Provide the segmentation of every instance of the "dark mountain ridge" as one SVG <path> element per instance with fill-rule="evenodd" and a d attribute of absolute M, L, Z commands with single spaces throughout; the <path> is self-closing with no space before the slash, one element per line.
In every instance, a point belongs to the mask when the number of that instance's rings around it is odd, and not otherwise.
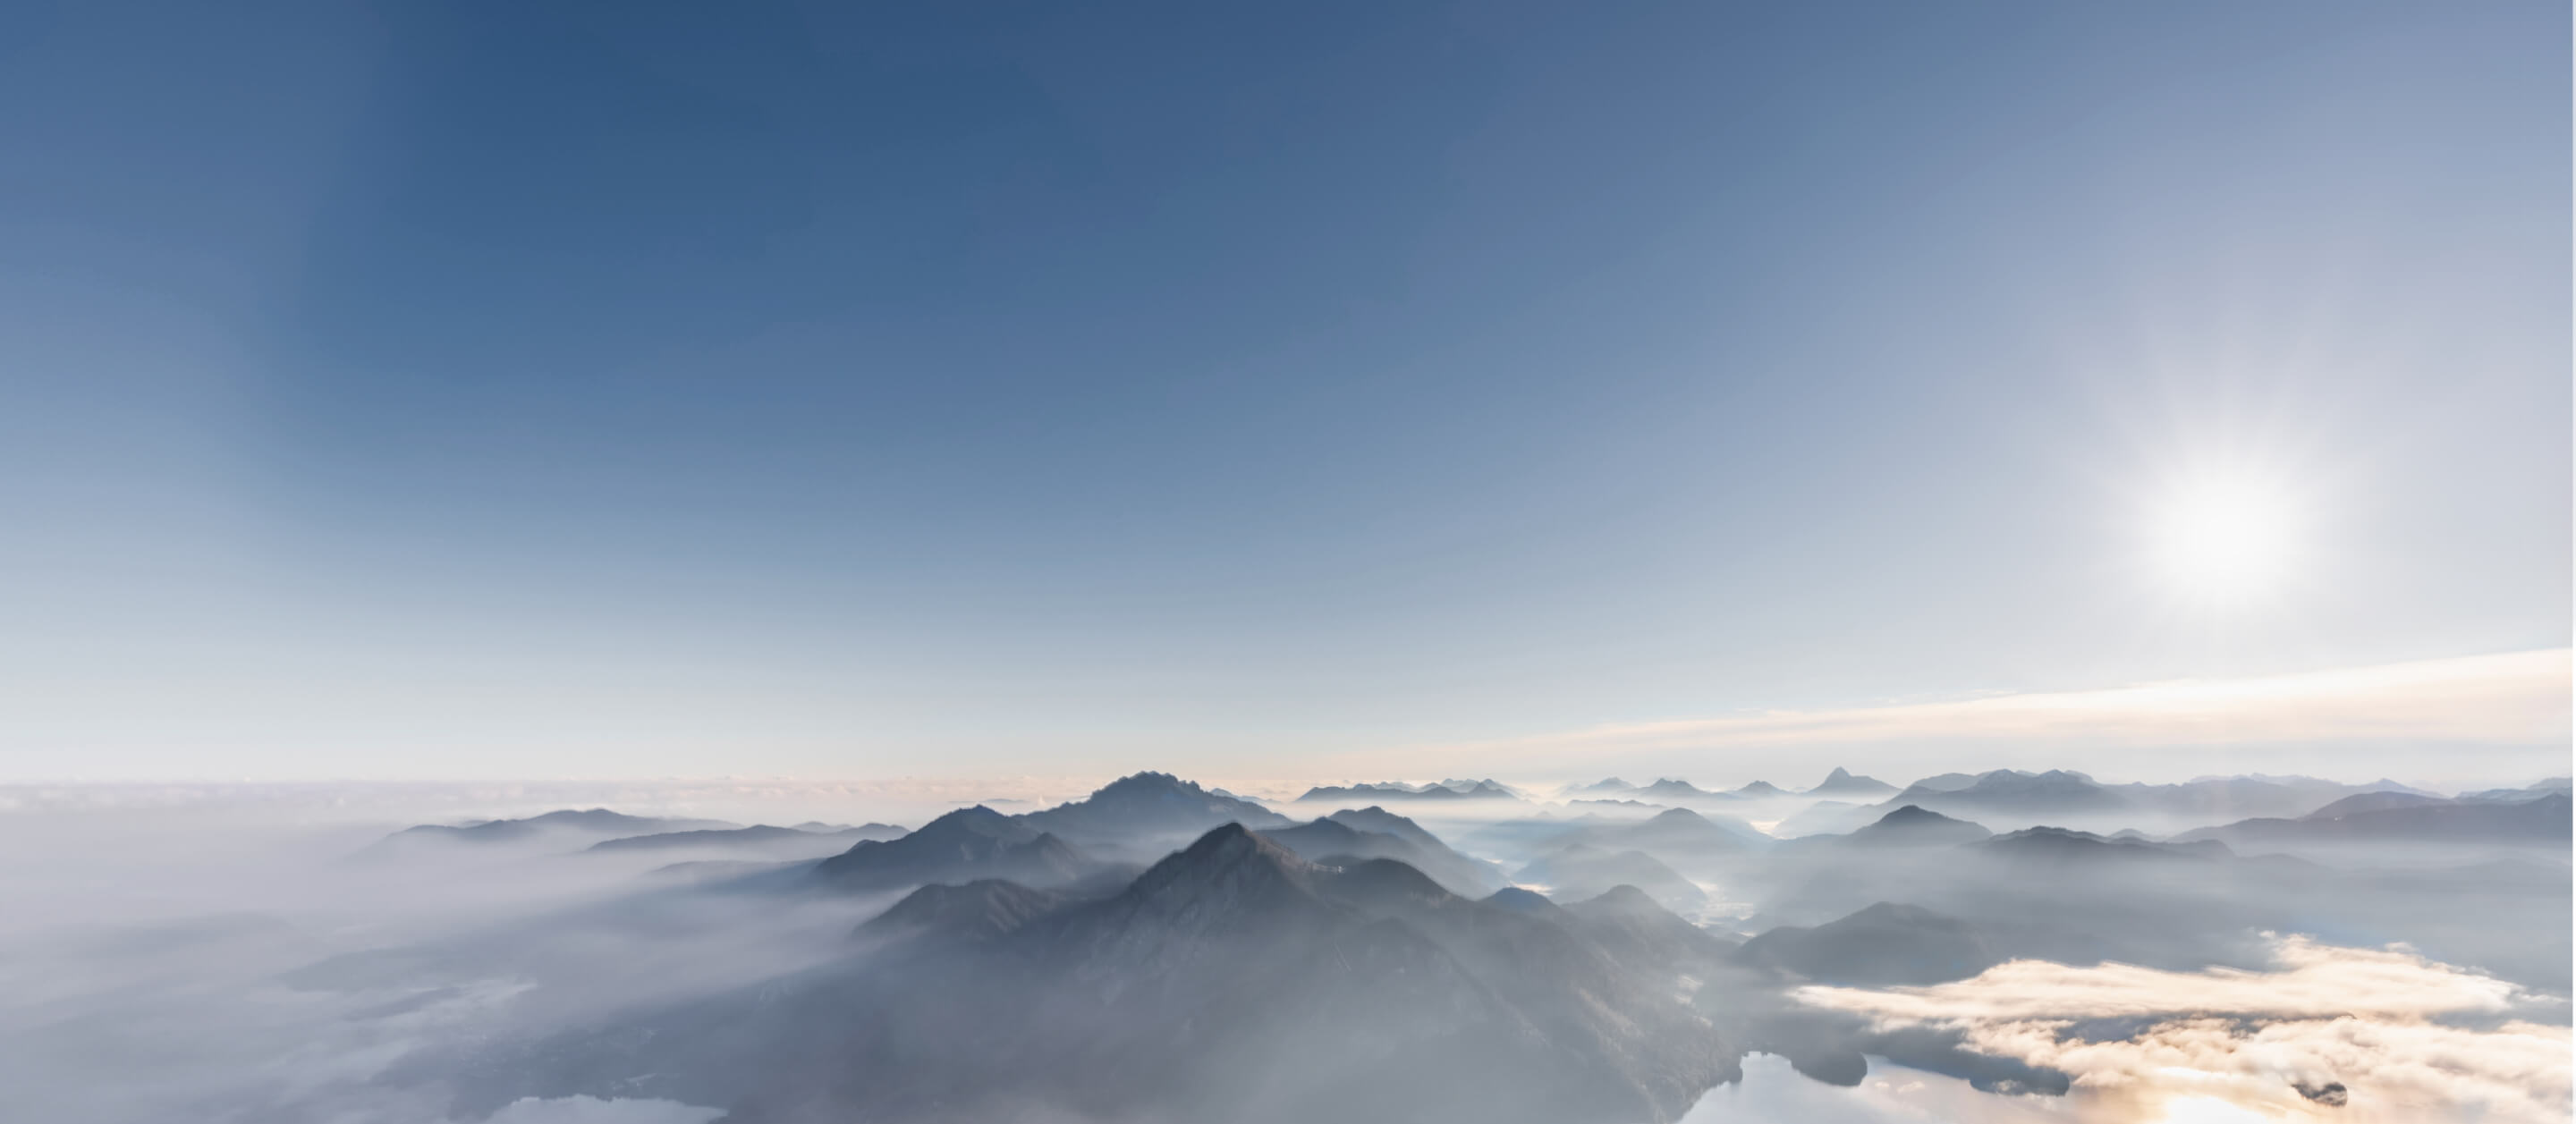
<path fill-rule="evenodd" d="M 756 847 L 773 844 L 843 841 L 890 840 L 906 834 L 905 829 L 892 825 L 874 823 L 851 827 L 786 827 L 759 825 L 737 828 L 704 829 L 620 837 L 592 844 L 587 851 L 609 853 L 704 847 Z"/>
<path fill-rule="evenodd" d="M 2334 816 L 2320 812 L 2304 819 L 2259 818 L 2188 832 L 2175 837 L 2177 842 L 2214 841 L 2240 846 L 2462 843 L 2568 846 L 2576 826 L 2571 824 L 2569 796 L 2556 793 L 2516 802 L 2444 800 L 2403 803 L 2372 801 L 2346 805 Z"/>
<path fill-rule="evenodd" d="M 1504 883 L 1493 867 L 1458 853 L 1408 821 L 1372 808 L 1387 820 L 1400 821 L 1413 830 L 1410 836 L 1355 827 L 1353 821 L 1371 821 L 1373 817 L 1324 817 L 1296 827 L 1264 829 L 1259 834 L 1310 861 L 1389 859 L 1401 862 L 1428 875 L 1449 891 L 1472 897 L 1489 894 Z"/>
<path fill-rule="evenodd" d="M 1339 786 L 1315 786 L 1299 796 L 1297 802 L 1345 802 L 1359 800 L 1426 801 L 1440 802 L 1461 801 L 1518 801 L 1522 798 L 1510 789 L 1490 780 L 1469 782 L 1463 788 L 1448 784 L 1409 785 L 1399 782 L 1368 782 Z"/>
<path fill-rule="evenodd" d="M 575 836 L 618 837 L 689 831 L 735 829 L 738 825 L 717 820 L 645 817 L 629 815 L 602 808 L 560 810 L 526 818 L 482 821 L 459 825 L 422 824 L 396 831 L 369 848 L 373 852 L 427 843 L 506 844 Z"/>
<path fill-rule="evenodd" d="M 1089 901 L 994 881 L 920 888 L 864 926 L 852 962 L 624 1023 L 622 1028 L 485 1051 L 466 1060 L 467 1112 L 520 1097 L 601 1090 L 727 1106 L 732 1124 L 1096 1119 L 1301 1124 L 1323 1119 L 1414 1124 L 1630 1124 L 1676 1120 L 1707 1088 L 1739 1075 L 1740 1049 L 1681 999 L 1680 974 L 1728 951 L 1632 891 L 1565 907 L 1530 908 L 1509 891 L 1481 901 L 1453 895 L 1407 865 L 1382 858 L 1341 869 L 1319 867 L 1239 824 L 1226 824 L 1155 864 L 1114 895 Z"/>
<path fill-rule="evenodd" d="M 1197 835 L 1224 823 L 1237 822 L 1254 829 L 1291 826 L 1294 820 L 1251 801 L 1217 794 L 1168 773 L 1141 772 L 1120 778 L 1081 799 L 1017 817 L 1030 827 L 1080 845 L 1139 845 Z"/>
<path fill-rule="evenodd" d="M 1823 781 L 1805 792 L 1807 796 L 1863 799 L 1891 795 L 1899 791 L 1897 786 L 1871 777 L 1855 775 L 1840 767 L 1835 767 Z"/>
<path fill-rule="evenodd" d="M 950 812 L 895 840 L 861 842 L 843 853 L 817 862 L 810 870 L 810 881 L 843 892 L 881 891 L 933 883 L 1004 879 L 1042 887 L 1066 885 L 1098 870 L 1102 864 L 1051 833 L 1036 828 L 1021 820 L 980 805 Z"/>

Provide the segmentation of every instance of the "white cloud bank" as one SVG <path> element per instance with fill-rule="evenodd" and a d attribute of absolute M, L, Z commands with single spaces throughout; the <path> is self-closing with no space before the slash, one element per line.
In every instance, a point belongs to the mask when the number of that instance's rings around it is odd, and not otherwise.
<path fill-rule="evenodd" d="M 1933 1026 L 1959 1030 L 1968 1049 L 2066 1072 L 2075 1082 L 2068 1103 L 2076 1120 L 2120 1123 L 2261 1121 L 2564 1123 L 2572 1110 L 2570 1029 L 2512 1018 L 2528 998 L 2511 985 L 2403 951 L 2342 948 L 2291 937 L 2277 942 L 2275 971 L 2168 972 L 2116 964 L 2082 967 L 2027 961 L 2008 963 L 1972 979 L 1932 987 L 1872 990 L 1815 986 L 1799 993 L 1808 1003 L 1872 1016 L 1882 1027 Z"/>

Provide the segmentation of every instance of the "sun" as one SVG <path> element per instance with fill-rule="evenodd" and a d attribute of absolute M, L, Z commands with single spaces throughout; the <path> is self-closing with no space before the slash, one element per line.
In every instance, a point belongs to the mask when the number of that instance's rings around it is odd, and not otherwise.
<path fill-rule="evenodd" d="M 2161 572 L 2182 592 L 2202 599 L 2235 600 L 2270 593 L 2290 575 L 2298 511 L 2285 490 L 2257 474 L 2237 472 L 2203 475 L 2178 483 L 2163 499 L 2153 518 L 2152 538 Z"/>

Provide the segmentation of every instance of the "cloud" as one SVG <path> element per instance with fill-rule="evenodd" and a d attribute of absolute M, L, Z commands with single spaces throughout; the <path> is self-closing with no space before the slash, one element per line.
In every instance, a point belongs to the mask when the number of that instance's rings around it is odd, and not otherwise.
<path fill-rule="evenodd" d="M 1974 744 L 1985 754 L 2010 745 L 2061 753 L 2069 745 L 2096 747 L 2370 744 L 2472 744 L 2502 747 L 2565 747 L 2570 732 L 2570 673 L 2576 673 L 2576 653 L 2561 648 L 2240 678 L 2182 680 L 2079 691 L 2012 693 L 1934 701 L 1802 710 L 1767 710 L 1656 722 L 1609 724 L 1586 730 L 1418 749 L 1420 755 L 1524 760 L 1569 759 L 1661 751 L 1838 746 Z"/>
<path fill-rule="evenodd" d="M 1794 1074 L 1787 1059 L 1756 1053 L 1744 1059 L 1744 1079 L 1710 1090 L 1682 1119 L 1681 1124 L 1739 1124 L 1743 1122 L 1796 1121 L 1800 1124 L 1949 1124 L 1971 1120 L 1983 1124 L 2064 1124 L 2064 1104 L 2053 1099 L 2001 1096 L 1978 1091 L 1960 1079 L 1874 1060 L 1870 1076 L 1856 1087 L 1843 1088 Z"/>
<path fill-rule="evenodd" d="M 2404 951 L 2343 948 L 2288 937 L 2277 941 L 2275 970 L 2172 972 L 2115 964 L 2081 967 L 2021 960 L 1954 984 L 1880 991 L 1826 987 L 1800 989 L 1806 1003 L 1868 1016 L 1883 1030 L 1925 1026 L 1953 1030 L 1964 1048 L 2067 1073 L 2077 1119 L 2110 1122 L 2185 1120 L 2335 1120 L 2352 1124 L 2457 1119 L 2506 1124 L 2567 1120 L 2571 1109 L 2570 1029 L 2513 1018 L 2531 1000 L 2512 985 Z"/>
<path fill-rule="evenodd" d="M 1800 996 L 1811 1004 L 1853 1010 L 1898 1020 L 1973 1019 L 2113 1018 L 2215 1012 L 2278 1017 L 2420 1017 L 2459 1012 L 2508 1011 L 2520 990 L 2510 983 L 2428 960 L 2406 951 L 2344 948 L 2293 935 L 2274 944 L 2276 971 L 2258 972 L 2220 967 L 2187 974 L 2113 963 L 2084 967 L 2032 960 L 2008 962 L 1967 981 L 1887 992 L 1827 987 L 1804 988 Z"/>

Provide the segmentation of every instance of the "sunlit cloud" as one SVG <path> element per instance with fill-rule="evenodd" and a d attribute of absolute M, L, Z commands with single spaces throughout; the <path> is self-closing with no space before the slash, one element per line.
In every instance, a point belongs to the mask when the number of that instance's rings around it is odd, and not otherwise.
<path fill-rule="evenodd" d="M 2418 1018 L 2456 1012 L 2504 1012 L 2518 993 L 2508 982 L 2427 960 L 2407 951 L 2340 948 L 2293 936 L 2275 943 L 2274 970 L 2261 972 L 2219 967 L 2188 974 L 2114 963 L 2075 966 L 2032 960 L 2008 962 L 1972 979 L 1948 984 L 1886 992 L 1816 986 L 1801 992 L 1806 1001 L 1902 1020 L 2100 1018 L 2211 1012 L 2298 1018 L 2346 1016 Z"/>
<path fill-rule="evenodd" d="M 1955 1030 L 1967 1049 L 2067 1073 L 2075 1081 L 2069 1098 L 2079 1120 L 2140 1124 L 2237 1121 L 2334 1120 L 2364 1124 L 2431 1119 L 2477 1119 L 2496 1124 L 2567 1120 L 2571 1104 L 2570 1028 L 2513 1018 L 2526 997 L 2510 984 L 2403 951 L 2342 948 L 2291 937 L 2278 942 L 2273 970 L 2172 972 L 2116 964 L 2082 967 L 2026 961 L 2005 964 L 1967 981 L 1884 991 L 1816 986 L 1798 993 L 1807 1003 L 1869 1016 L 1883 1029 L 1925 1026 Z"/>

